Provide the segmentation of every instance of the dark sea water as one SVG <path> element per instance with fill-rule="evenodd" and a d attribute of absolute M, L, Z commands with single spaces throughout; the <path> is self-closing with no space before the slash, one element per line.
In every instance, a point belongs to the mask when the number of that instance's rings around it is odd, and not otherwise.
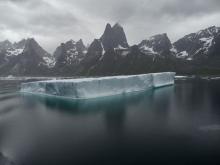
<path fill-rule="evenodd" d="M 136 165 L 149 164 L 174 164 L 178 165 L 183 164 L 216 164 L 220 159 L 220 80 L 187 79 L 177 80 L 175 86 L 171 86 L 134 94 L 97 99 L 80 101 L 61 100 L 50 98 L 46 98 L 28 95 L 23 95 L 18 92 L 21 81 L 0 81 L 0 152 L 16 164 L 21 165 L 108 165 L 122 165 L 132 164 Z"/>

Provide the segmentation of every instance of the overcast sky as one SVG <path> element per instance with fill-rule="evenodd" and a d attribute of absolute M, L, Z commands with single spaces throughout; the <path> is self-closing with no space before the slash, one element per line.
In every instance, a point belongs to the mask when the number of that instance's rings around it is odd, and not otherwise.
<path fill-rule="evenodd" d="M 103 31 L 107 22 L 113 24 L 118 21 L 123 26 L 126 33 L 129 44 L 133 44 L 138 43 L 142 40 L 158 33 L 167 33 L 171 40 L 174 41 L 187 34 L 213 25 L 220 26 L 220 0 L 0 0 L 0 40 L 8 39 L 12 41 L 17 41 L 23 38 L 33 37 L 47 50 L 52 53 L 59 44 L 70 39 L 76 40 L 83 39 L 85 43 L 89 43 L 95 38 L 99 38 Z"/>

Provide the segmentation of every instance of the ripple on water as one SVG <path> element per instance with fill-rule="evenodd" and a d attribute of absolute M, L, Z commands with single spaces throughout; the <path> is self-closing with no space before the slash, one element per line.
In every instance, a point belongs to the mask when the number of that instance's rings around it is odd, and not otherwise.
<path fill-rule="evenodd" d="M 218 124 L 214 125 L 209 125 L 200 127 L 199 130 L 204 131 L 220 131 L 220 125 L 216 125 Z"/>
<path fill-rule="evenodd" d="M 0 94 L 0 116 L 7 114 L 17 109 L 17 105 L 18 107 L 20 100 L 19 102 L 18 94 L 14 93 L 8 93 L 6 94 Z"/>

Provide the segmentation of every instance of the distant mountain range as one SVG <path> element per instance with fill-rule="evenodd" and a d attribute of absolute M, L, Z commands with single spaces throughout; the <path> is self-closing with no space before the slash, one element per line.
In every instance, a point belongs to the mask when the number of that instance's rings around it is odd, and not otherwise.
<path fill-rule="evenodd" d="M 127 41 L 126 35 L 122 26 L 117 23 L 113 26 L 107 24 L 103 34 L 99 39 L 95 39 L 87 48 L 81 39 L 76 42 L 72 40 L 60 44 L 52 55 L 46 52 L 33 38 L 25 39 L 15 43 L 12 43 L 7 40 L 0 43 L 0 76 L 7 76 L 11 75 L 15 76 L 102 76 L 109 75 L 132 74 L 137 74 L 153 72 L 174 71 L 180 74 L 220 74 L 220 28 L 213 26 L 195 33 L 188 34 L 172 44 L 167 34 L 159 34 L 146 39 L 135 45 L 130 46 Z"/>

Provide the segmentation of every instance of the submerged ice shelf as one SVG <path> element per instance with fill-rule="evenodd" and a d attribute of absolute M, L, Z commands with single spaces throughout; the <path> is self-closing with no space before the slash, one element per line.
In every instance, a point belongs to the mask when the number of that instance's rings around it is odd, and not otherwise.
<path fill-rule="evenodd" d="M 143 91 L 148 89 L 160 87 L 174 84 L 174 80 L 175 74 L 174 72 L 165 72 L 163 73 L 154 73 L 138 75 L 124 76 L 114 76 L 110 77 L 90 78 L 74 79 L 60 80 L 54 80 L 42 81 L 26 83 L 22 83 L 20 91 L 26 93 L 55 96 L 70 98 L 75 99 L 86 99 L 100 97 L 115 95 L 133 92 Z"/>

